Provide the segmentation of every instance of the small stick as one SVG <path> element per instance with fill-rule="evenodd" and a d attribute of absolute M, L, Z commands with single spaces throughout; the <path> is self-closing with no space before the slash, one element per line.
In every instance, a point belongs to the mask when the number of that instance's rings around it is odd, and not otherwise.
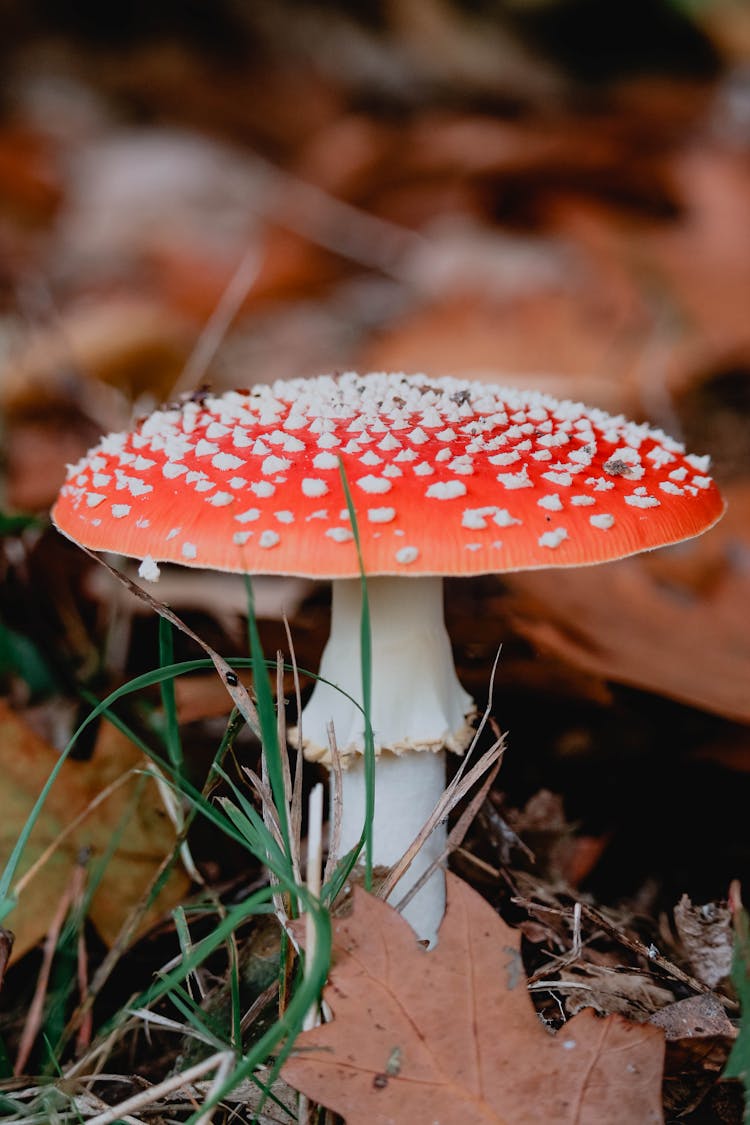
<path fill-rule="evenodd" d="M 275 997 L 279 989 L 279 984 L 277 979 L 258 996 L 241 1018 L 240 1030 L 244 1033 L 252 1024 L 264 1009 Z"/>
<path fill-rule="evenodd" d="M 389 874 L 378 889 L 378 897 L 386 899 L 409 867 L 415 856 L 438 823 L 448 815 L 452 809 L 465 795 L 482 775 L 488 772 L 503 755 L 505 750 L 505 739 L 503 735 L 474 765 L 463 777 L 456 775 L 442 794 L 435 808 L 418 834 L 398 861 L 392 866 Z M 399 905 L 406 904 L 443 860 L 442 854 L 413 886 Z"/>
<path fill-rule="evenodd" d="M 640 939 L 621 930 L 600 912 L 584 903 L 580 903 L 580 913 L 582 917 L 635 954 L 643 958 L 651 965 L 655 965 L 666 974 L 699 994 L 713 993 L 728 1011 L 735 1011 L 739 1008 L 737 1002 L 724 994 L 713 990 L 703 983 L 681 969 L 658 952 L 653 946 L 648 947 Z M 549 907 L 516 894 L 511 900 L 515 904 L 527 910 L 532 914 L 547 913 L 562 917 L 567 916 L 569 912 L 564 909 Z"/>
<path fill-rule="evenodd" d="M 49 926 L 45 941 L 43 959 L 35 990 L 22 1033 L 14 1069 L 15 1077 L 23 1074 L 32 1051 L 35 1040 L 42 1023 L 44 1005 L 54 956 L 61 931 L 69 910 L 83 884 L 84 868 L 81 863 L 77 862 L 69 881 L 59 901 L 57 909 Z"/>
<path fill-rule="evenodd" d="M 264 257 L 254 240 L 245 251 L 217 304 L 200 334 L 193 350 L 171 392 L 173 398 L 186 391 L 194 389 L 203 379 L 215 355 L 248 294 L 257 280 Z"/>
<path fill-rule="evenodd" d="M 339 858 L 341 838 L 343 803 L 342 793 L 343 785 L 341 757 L 338 750 L 333 722 L 329 721 L 327 728 L 329 747 L 331 755 L 332 767 L 331 807 L 329 814 L 329 834 L 328 855 L 324 875 L 325 883 L 331 878 Z"/>
<path fill-rule="evenodd" d="M 306 869 L 306 883 L 309 894 L 319 899 L 321 891 L 322 853 L 323 784 L 317 783 L 310 793 L 308 808 L 308 843 Z M 315 955 L 316 943 L 315 927 L 309 909 L 305 921 L 305 963 L 304 978 L 309 977 L 309 968 Z M 309 1101 L 306 1095 L 300 1094 L 298 1104 L 298 1125 L 309 1125 Z M 318 1003 L 314 1002 L 304 1016 L 303 1031 L 310 1030 L 319 1023 Z"/>
<path fill-rule="evenodd" d="M 501 760 L 504 754 L 506 740 L 505 735 L 500 733 L 490 716 L 494 691 L 494 681 L 502 649 L 498 648 L 490 675 L 488 702 L 469 746 L 457 772 L 442 794 L 435 808 L 417 836 L 398 861 L 392 866 L 389 874 L 378 889 L 378 897 L 386 899 L 409 867 L 412 861 L 439 822 L 446 818 L 483 773 L 489 771 L 496 761 Z M 401 911 L 425 884 L 427 880 L 456 846 L 460 844 L 476 812 L 483 802 L 483 798 L 473 808 L 468 821 L 462 816 L 460 823 L 466 824 L 457 835 L 458 825 L 454 828 L 446 848 L 413 885 L 396 906 Z M 492 724 L 498 739 L 469 770 L 468 764 L 482 732 L 488 722 Z M 482 790 L 485 795 L 490 790 L 488 785 Z"/>
<path fill-rule="evenodd" d="M 154 1104 L 166 1095 L 179 1090 L 206 1074 L 216 1070 L 223 1065 L 226 1058 L 233 1060 L 234 1056 L 231 1052 L 221 1051 L 178 1074 L 127 1099 L 118 1105 L 88 1120 L 87 1125 L 112 1125 L 132 1110 L 139 1110 Z"/>
<path fill-rule="evenodd" d="M 77 945 L 77 970 L 79 995 L 82 1001 L 88 993 L 89 981 L 87 948 L 86 944 L 85 927 L 81 925 L 78 936 Z M 82 1055 L 90 1046 L 93 1033 L 93 1011 L 89 1008 L 79 1026 L 76 1042 L 76 1055 Z M 84 903 L 84 884 L 83 879 L 79 879 L 75 884 L 73 903 L 74 908 L 82 914 Z"/>
<path fill-rule="evenodd" d="M 276 809 L 270 783 L 270 776 L 267 763 L 267 755 L 265 743 L 261 739 L 261 780 L 247 767 L 243 767 L 255 786 L 261 798 L 263 822 L 273 835 L 279 845 L 283 848 L 283 844 L 279 817 L 281 811 Z M 273 898 L 275 913 L 282 927 L 285 927 L 288 920 L 289 906 L 288 896 L 279 892 L 275 892 Z M 269 870 L 269 885 L 278 886 L 278 878 Z M 281 1001 L 286 1003 L 283 996 Z M 284 805 L 286 812 L 286 799 Z"/>
<path fill-rule="evenodd" d="M 473 797 L 448 836 L 445 847 L 409 889 L 407 893 L 394 905 L 398 911 L 402 911 L 424 885 L 431 876 L 447 859 L 450 855 L 462 842 L 479 809 L 483 804 L 498 772 L 502 763 L 497 759 L 487 774 L 481 788 Z M 484 759 L 480 759 L 474 769 L 481 765 Z"/>
<path fill-rule="evenodd" d="M 573 911 L 573 941 L 571 955 L 576 960 L 580 959 L 582 952 L 581 921 L 581 913 L 582 909 L 581 902 L 577 901 L 574 906 Z"/>
<path fill-rule="evenodd" d="M 235 706 L 255 734 L 260 738 L 260 724 L 256 709 L 245 686 L 240 682 L 228 662 L 180 619 L 168 606 L 161 602 L 95 552 L 90 550 L 83 545 L 79 545 L 81 550 L 106 570 L 126 588 L 155 612 L 168 621 L 197 644 L 211 660 Z"/>
<path fill-rule="evenodd" d="M 219 1062 L 209 1088 L 206 1100 L 210 1101 L 213 1096 L 225 1083 L 231 1071 L 234 1062 L 234 1058 L 231 1052 L 225 1052 L 223 1057 Z M 215 1104 L 212 1108 L 201 1113 L 195 1121 L 195 1125 L 211 1125 L 216 1107 Z"/>
<path fill-rule="evenodd" d="M 17 881 L 14 887 L 14 893 L 18 898 L 28 884 L 48 861 L 61 844 L 82 824 L 97 807 L 130 779 L 141 771 L 140 767 L 133 767 L 121 775 L 97 794 L 74 820 L 67 824 L 21 877 Z"/>
<path fill-rule="evenodd" d="M 308 809 L 308 844 L 306 870 L 306 883 L 309 894 L 319 900 L 321 891 L 322 852 L 323 784 L 317 783 L 310 793 Z M 316 947 L 316 932 L 311 914 L 308 910 L 306 917 L 305 946 L 305 974 L 308 975 L 308 967 L 314 958 Z M 303 1022 L 303 1030 L 309 1030 L 318 1023 L 317 1004 L 313 1004 L 308 1011 Z"/>

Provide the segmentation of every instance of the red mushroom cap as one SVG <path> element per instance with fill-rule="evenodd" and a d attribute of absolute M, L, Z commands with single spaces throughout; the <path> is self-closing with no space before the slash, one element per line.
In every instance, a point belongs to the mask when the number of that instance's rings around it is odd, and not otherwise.
<path fill-rule="evenodd" d="M 366 571 L 372 575 L 463 575 L 598 563 L 697 536 L 718 521 L 725 506 L 708 472 L 708 458 L 684 454 L 683 446 L 656 429 L 549 396 L 449 378 L 431 379 L 419 374 L 350 374 L 293 380 L 193 399 L 155 411 L 131 432 L 107 436 L 70 471 L 51 515 L 66 536 L 94 550 L 114 551 L 144 560 L 141 575 L 156 578 L 160 561 L 228 571 L 338 578 L 358 575 L 358 562 L 339 471 L 342 462 L 355 504 Z"/>

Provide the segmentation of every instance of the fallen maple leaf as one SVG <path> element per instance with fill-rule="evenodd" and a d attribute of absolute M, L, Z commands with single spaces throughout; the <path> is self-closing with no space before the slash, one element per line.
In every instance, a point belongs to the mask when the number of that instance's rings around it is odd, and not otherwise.
<path fill-rule="evenodd" d="M 89 851 L 91 865 L 107 854 L 115 834 L 119 838 L 92 899 L 88 915 L 105 943 L 112 945 L 122 925 L 146 892 L 164 858 L 173 847 L 175 832 L 154 781 L 135 771 L 145 765 L 143 754 L 115 727 L 104 720 L 90 761 L 66 761 L 38 818 L 17 874 L 20 878 L 52 842 L 56 841 L 78 816 L 82 818 L 73 831 L 65 836 L 19 897 L 18 904 L 4 922 L 15 935 L 13 958 L 18 958 L 44 936 L 82 849 Z M 0 824 L 0 868 L 5 863 L 59 754 L 0 699 L 0 776 L 2 780 L 2 820 Z M 141 922 L 141 931 L 184 898 L 190 884 L 183 870 L 177 868 Z M 94 799 L 109 785 L 112 791 L 100 805 Z"/>
<path fill-rule="evenodd" d="M 613 1016 L 599 1018 L 585 1009 L 552 1036 L 540 1024 L 528 996 L 519 951 L 520 935 L 506 925 L 474 890 L 449 874 L 447 910 L 436 949 L 428 952 L 418 945 L 410 928 L 389 905 L 355 888 L 353 915 L 334 921 L 334 962 L 324 997 L 333 1012 L 333 1021 L 301 1035 L 281 1074 L 285 1080 L 311 1098 L 343 1115 L 348 1125 L 533 1125 L 540 1122 L 585 1125 L 645 1125 L 662 1121 L 661 1081 L 665 1045 L 661 1030 Z"/>

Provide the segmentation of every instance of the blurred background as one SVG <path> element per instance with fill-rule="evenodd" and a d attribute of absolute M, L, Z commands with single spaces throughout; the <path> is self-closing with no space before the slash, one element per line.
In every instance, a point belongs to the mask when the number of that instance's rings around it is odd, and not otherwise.
<path fill-rule="evenodd" d="M 487 700 L 491 662 L 502 643 L 493 714 L 511 738 L 503 769 L 468 847 L 493 866 L 508 858 L 494 815 L 501 809 L 518 830 L 554 844 L 553 875 L 613 903 L 628 895 L 654 917 L 686 891 L 702 900 L 725 895 L 730 878 L 750 875 L 750 615 L 750 8 L 740 0 L 403 0 L 359 3 L 219 0 L 110 3 L 0 0 L 0 405 L 2 409 L 0 680 L 7 707 L 52 748 L 65 743 L 86 691 L 99 694 L 155 662 L 157 625 L 45 522 L 64 472 L 99 436 L 180 392 L 346 369 L 424 370 L 532 387 L 653 422 L 712 459 L 730 508 L 722 523 L 702 539 L 669 551 L 587 571 L 493 577 L 448 584 L 448 618 L 461 678 L 481 703 Z M 243 651 L 244 590 L 229 577 L 174 570 L 158 593 L 224 653 Z M 300 663 L 314 668 L 327 633 L 327 592 L 306 583 L 267 583 L 258 595 L 267 652 L 285 644 L 281 610 L 289 613 Z M 188 744 L 204 755 L 228 706 L 223 688 L 206 679 L 178 696 Z M 458 856 L 475 883 L 491 878 Z M 94 738 L 78 755 L 97 761 Z"/>

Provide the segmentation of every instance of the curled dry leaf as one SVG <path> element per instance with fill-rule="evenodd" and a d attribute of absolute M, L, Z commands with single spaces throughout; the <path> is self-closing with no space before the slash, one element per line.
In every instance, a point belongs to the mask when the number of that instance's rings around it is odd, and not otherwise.
<path fill-rule="evenodd" d="M 344 1116 L 348 1125 L 535 1125 L 539 1122 L 584 1125 L 645 1125 L 662 1121 L 661 1090 L 664 1042 L 661 1031 L 614 1016 L 601 1019 L 586 1009 L 575 1017 L 554 1037 L 542 1028 L 527 994 L 519 950 L 520 934 L 507 926 L 475 891 L 453 876 L 448 876 L 448 906 L 436 949 L 429 952 L 416 943 L 412 930 L 390 906 L 355 887 L 353 915 L 334 923 L 334 965 L 323 997 L 333 1012 L 333 1022 L 303 1034 L 281 1073 L 292 1086 Z"/>
<path fill-rule="evenodd" d="M 711 988 L 715 988 L 731 974 L 733 951 L 732 912 L 726 903 L 714 902 L 701 905 L 693 904 L 687 894 L 683 894 L 674 911 L 675 924 L 680 938 L 684 946 L 693 971 L 697 977 Z"/>

